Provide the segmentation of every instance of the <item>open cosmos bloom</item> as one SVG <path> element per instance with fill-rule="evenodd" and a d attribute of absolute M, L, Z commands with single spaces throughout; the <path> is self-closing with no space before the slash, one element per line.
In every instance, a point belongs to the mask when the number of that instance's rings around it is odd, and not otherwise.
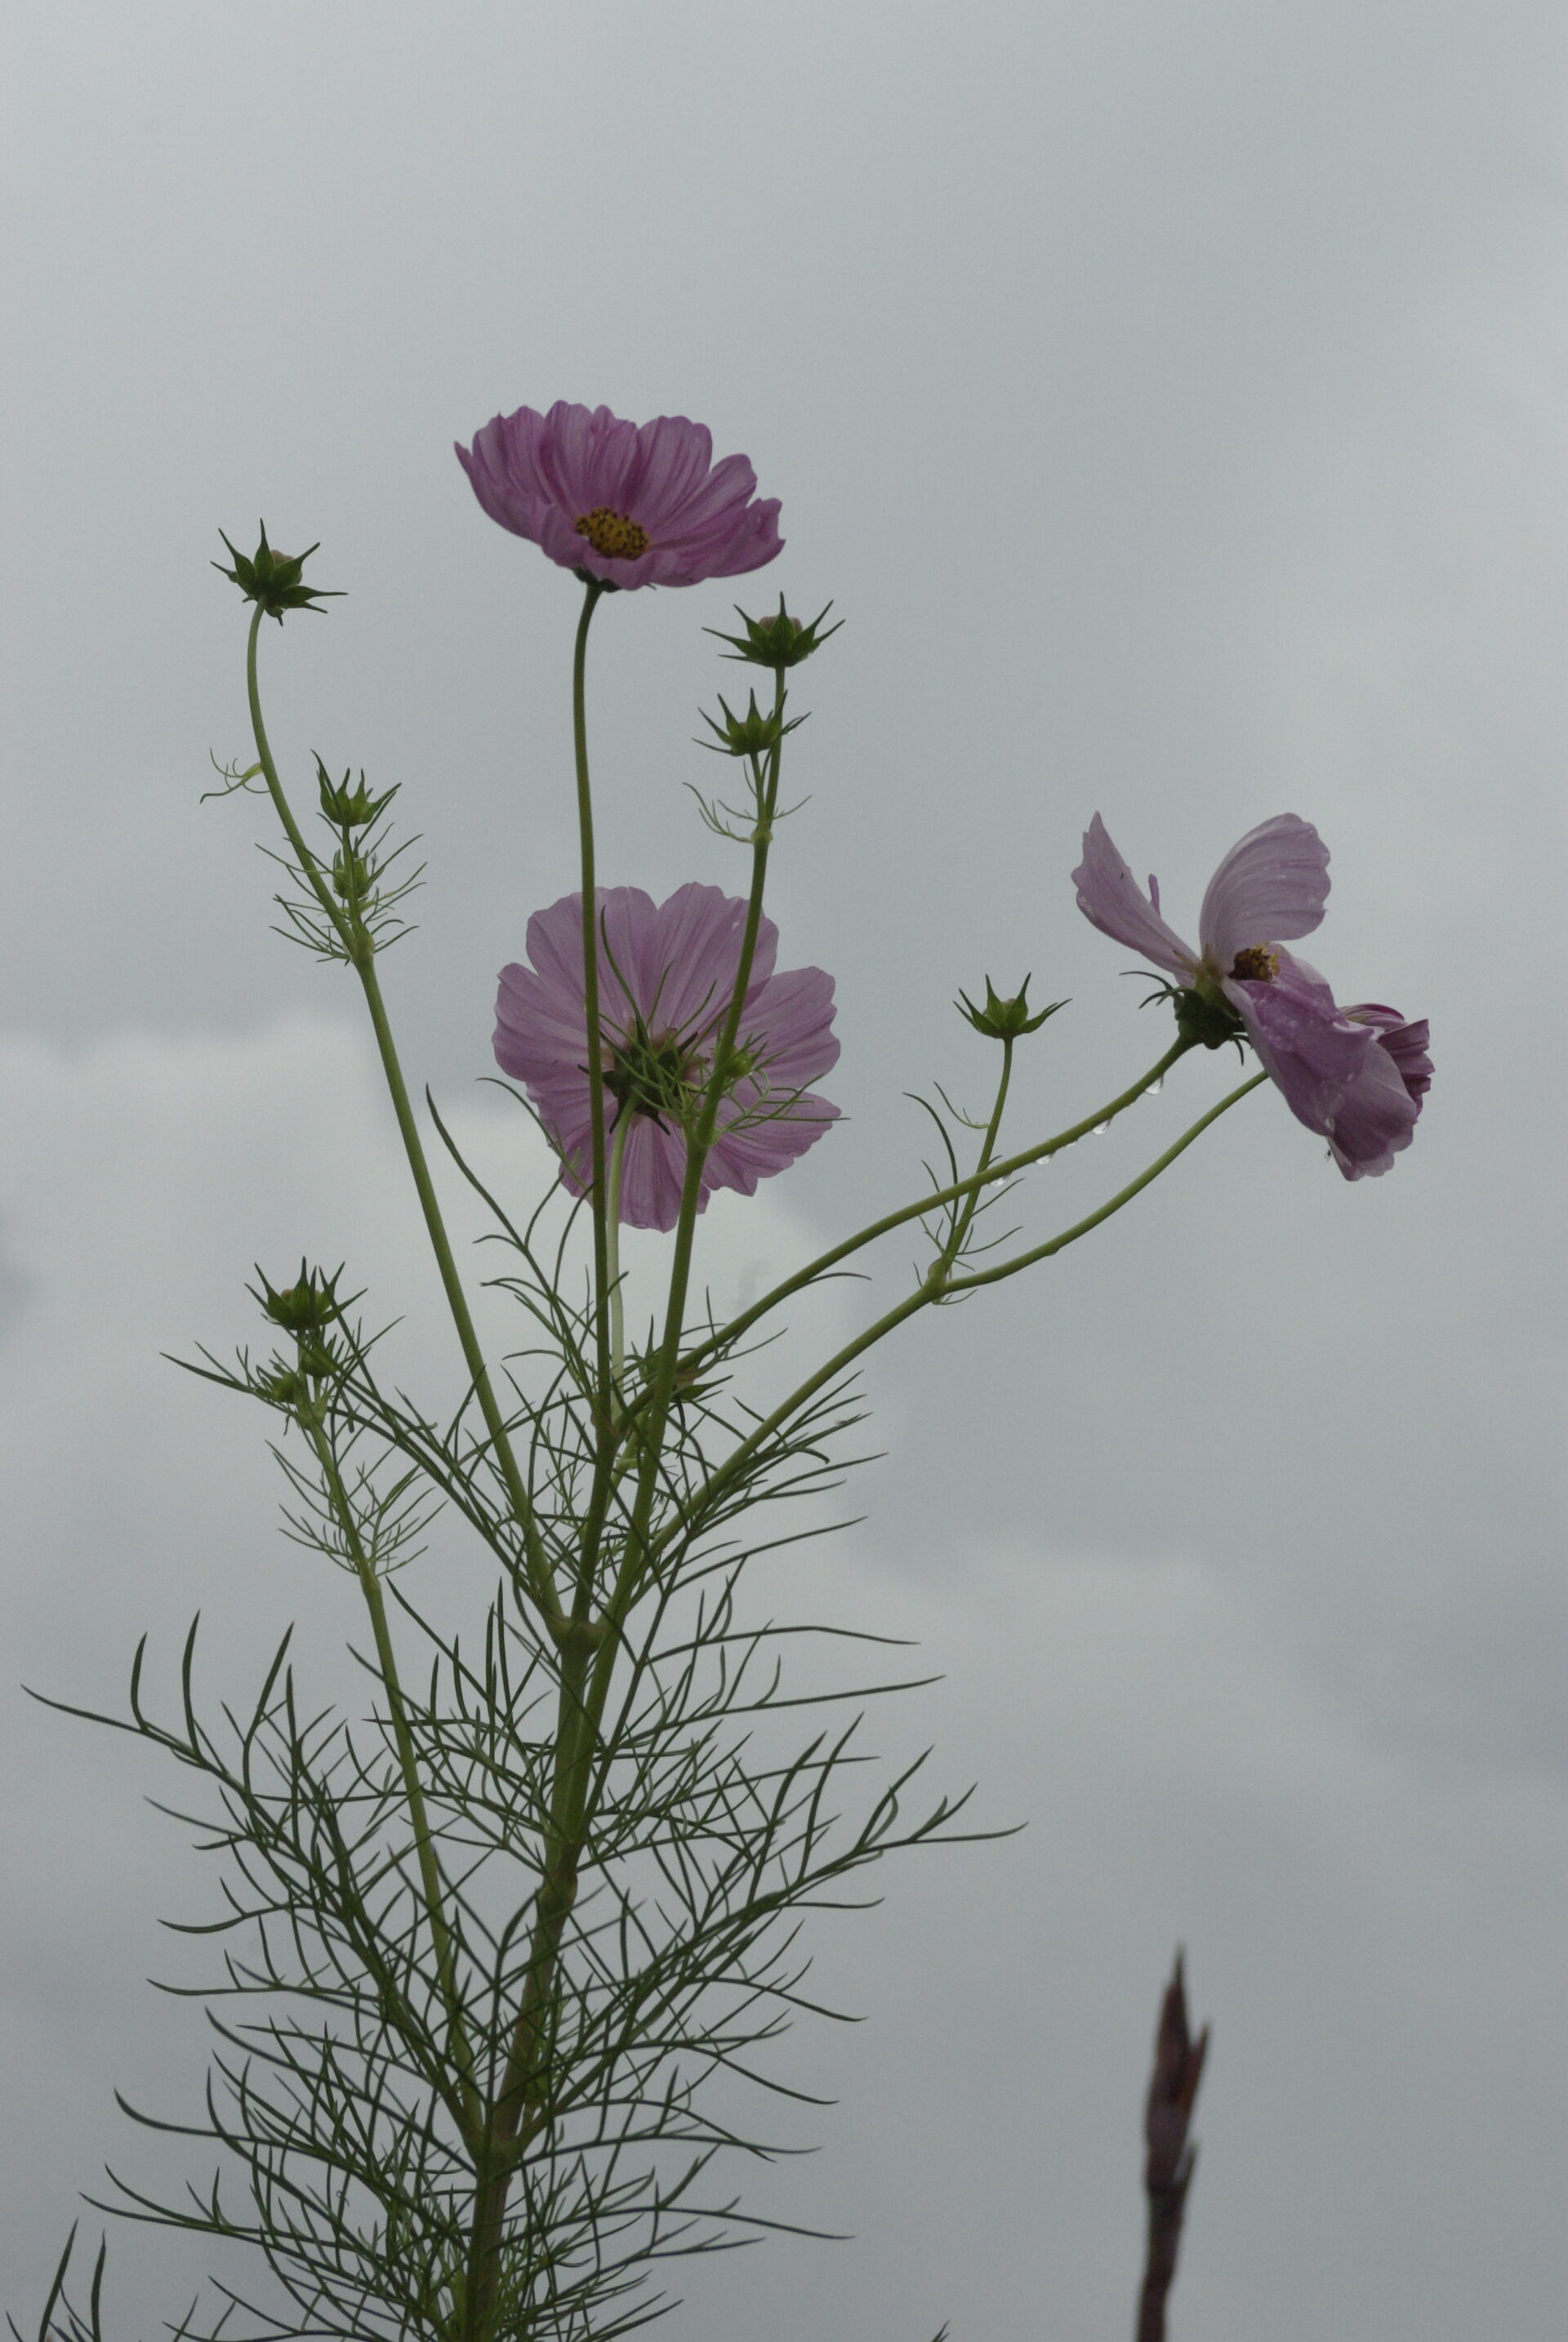
<path fill-rule="evenodd" d="M 716 888 L 692 882 L 658 906 L 638 887 L 597 888 L 599 993 L 607 1132 L 621 1129 L 620 1220 L 632 1226 L 667 1230 L 675 1226 L 686 1162 L 686 1126 L 694 1121 L 738 969 L 747 906 Z M 837 1116 L 838 1108 L 805 1086 L 837 1061 L 832 977 L 814 967 L 776 974 L 777 928 L 764 916 L 761 922 L 736 1041 L 736 1071 L 718 1107 L 714 1141 L 703 1165 L 698 1208 L 721 1186 L 748 1194 L 802 1155 Z M 531 966 L 511 964 L 501 972 L 494 1051 L 503 1069 L 521 1080 L 562 1156 L 562 1181 L 573 1194 L 584 1195 L 593 1176 L 582 894 L 564 897 L 529 920 L 526 941 Z"/>
<path fill-rule="evenodd" d="M 1427 1026 L 1375 1003 L 1340 1008 L 1325 978 L 1283 947 L 1319 926 L 1329 889 L 1327 850 L 1313 826 L 1287 813 L 1250 830 L 1224 856 L 1203 895 L 1196 952 L 1175 934 L 1162 916 L 1157 880 L 1143 890 L 1096 815 L 1084 840 L 1084 860 L 1073 875 L 1080 908 L 1098 929 L 1136 951 L 1174 979 L 1185 1025 L 1213 1044 L 1243 1030 L 1296 1117 L 1324 1138 L 1346 1178 L 1381 1175 L 1410 1142 L 1432 1075 Z"/>
<path fill-rule="evenodd" d="M 544 415 L 526 406 L 486 424 L 469 448 L 455 449 L 484 510 L 502 526 L 534 543 L 560 565 L 617 588 L 687 585 L 755 570 L 774 559 L 783 547 L 778 530 L 779 500 L 756 498 L 756 476 L 747 457 L 734 454 L 714 464 L 710 431 L 683 416 L 660 416 L 640 426 L 616 417 L 608 410 L 560 401 Z"/>

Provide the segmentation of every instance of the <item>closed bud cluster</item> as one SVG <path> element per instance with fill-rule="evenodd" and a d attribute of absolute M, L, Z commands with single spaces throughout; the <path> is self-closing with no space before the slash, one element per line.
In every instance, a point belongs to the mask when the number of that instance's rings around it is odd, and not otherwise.
<path fill-rule="evenodd" d="M 1067 1004 L 1057 1000 L 1032 1016 L 1029 1012 L 1026 996 L 1029 979 L 1026 976 L 1018 996 L 1006 999 L 998 995 L 987 975 L 985 1005 L 978 1008 L 962 991 L 955 1006 L 979 1033 L 1006 1042 L 1038 1029 L 1053 1015 Z"/>
<path fill-rule="evenodd" d="M 716 736 L 714 740 L 698 743 L 712 751 L 734 756 L 759 756 L 772 751 L 787 733 L 795 729 L 804 717 L 785 722 L 778 713 L 759 710 L 754 691 L 745 712 L 736 716 L 721 696 L 719 703 L 724 719 L 722 723 L 703 712 L 703 719 Z"/>
<path fill-rule="evenodd" d="M 260 543 L 255 555 L 248 559 L 240 554 L 223 531 L 219 532 L 235 565 L 230 568 L 215 562 L 211 565 L 241 587 L 242 593 L 281 624 L 286 611 L 311 608 L 321 599 L 342 597 L 331 589 L 306 588 L 301 582 L 304 564 L 319 546 L 314 544 L 297 557 L 285 555 L 269 546 L 264 523 L 260 528 Z"/>
<path fill-rule="evenodd" d="M 822 632 L 823 623 L 833 605 L 829 603 L 814 621 L 804 624 L 787 613 L 782 596 L 778 613 L 755 620 L 735 606 L 746 632 L 740 637 L 714 629 L 704 629 L 732 646 L 727 656 L 778 670 L 795 666 L 809 656 L 843 625 L 842 621 Z"/>

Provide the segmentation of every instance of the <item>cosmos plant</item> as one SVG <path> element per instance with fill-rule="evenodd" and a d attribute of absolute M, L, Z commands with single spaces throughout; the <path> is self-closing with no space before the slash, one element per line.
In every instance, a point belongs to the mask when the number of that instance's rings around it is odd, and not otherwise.
<path fill-rule="evenodd" d="M 562 403 L 496 417 L 457 453 L 482 510 L 577 583 L 573 678 L 576 865 L 495 936 L 494 1061 L 554 1165 L 543 1196 L 481 1179 L 405 1079 L 379 975 L 418 876 L 392 832 L 394 792 L 316 762 L 309 823 L 267 740 L 257 668 L 263 620 L 321 611 L 328 595 L 266 539 L 217 565 L 250 605 L 246 675 L 254 752 L 225 768 L 222 794 L 258 793 L 271 807 L 284 932 L 358 982 L 431 1256 L 452 1324 L 451 1386 L 414 1395 L 388 1380 L 380 1338 L 401 1303 L 369 1299 L 350 1263 L 267 1264 L 249 1289 L 261 1338 L 231 1358 L 199 1350 L 191 1371 L 265 1412 L 285 1486 L 285 1530 L 342 1571 L 371 1691 L 338 1715 L 286 1639 L 240 1697 L 212 1699 L 194 1626 L 175 1666 L 138 1650 L 125 1709 L 95 1718 L 160 1750 L 216 1864 L 208 2087 L 181 2106 L 130 2110 L 203 2157 L 187 2191 L 167 2198 L 128 2167 L 105 2209 L 208 2240 L 210 2289 L 166 2329 L 181 2338 L 385 2337 L 394 2342 L 610 2342 L 669 2309 L 673 2265 L 782 2226 L 767 2193 L 768 2096 L 798 2100 L 782 2037 L 805 2013 L 812 1909 L 856 1899 L 864 1875 L 892 1853 L 983 1834 L 915 1766 L 879 1775 L 861 1746 L 870 1701 L 913 1688 L 884 1675 L 840 1690 L 803 1656 L 842 1624 L 780 1625 L 748 1595 L 749 1563 L 834 1526 L 822 1501 L 854 1461 L 861 1361 L 906 1320 L 1032 1270 L 1115 1218 L 1253 1090 L 1269 1084 L 1348 1179 L 1384 1175 L 1413 1137 L 1431 1074 L 1425 1026 L 1376 1003 L 1346 1007 L 1291 946 L 1323 921 L 1328 851 L 1295 814 L 1263 819 L 1221 862 L 1186 944 L 1093 817 L 1072 883 L 1094 926 L 1156 968 L 1175 1030 L 1153 1065 L 1047 1135 L 1003 1136 L 1014 1060 L 1065 1004 L 1030 1005 L 1026 983 L 956 1003 L 989 1063 L 989 1104 L 969 1117 L 937 1093 L 938 1167 L 733 1315 L 714 1312 L 702 1269 L 705 1208 L 842 1150 L 834 979 L 794 960 L 765 906 L 796 674 L 839 630 L 786 605 L 714 632 L 754 686 L 704 719 L 732 784 L 698 803 L 709 831 L 741 850 L 734 892 L 693 878 L 659 902 L 635 884 L 601 885 L 585 714 L 590 628 L 616 596 L 744 575 L 779 555 L 778 509 L 741 455 L 714 461 L 708 431 L 679 415 L 640 425 Z M 1257 1058 L 1124 1184 L 1067 1226 L 997 1230 L 998 1206 L 1034 1207 L 1027 1174 L 1153 1097 L 1178 1062 L 1233 1045 Z M 1138 2342 L 1160 2342 L 1193 2160 L 1188 2133 L 1207 2037 L 1190 2037 L 1180 1962 L 1162 2006 L 1146 2120 L 1149 2252 L 1135 2310 Z M 870 1260 L 890 1240 L 920 1246 L 914 1279 L 781 1395 L 762 1396 L 750 1362 L 794 1297 Z M 491 1283 L 520 1330 L 499 1352 L 482 1335 L 445 1215 L 464 1182 L 486 1216 Z M 37 2329 L 45 2342 L 103 2342 L 105 2247 L 84 2275 L 72 2232 Z M 465 1547 L 482 1561 L 492 1597 L 470 1616 L 434 1554 Z M 657 1273 L 622 1266 L 625 1226 L 657 1234 Z M 468 1041 L 481 1048 L 489 1005 L 474 998 Z"/>

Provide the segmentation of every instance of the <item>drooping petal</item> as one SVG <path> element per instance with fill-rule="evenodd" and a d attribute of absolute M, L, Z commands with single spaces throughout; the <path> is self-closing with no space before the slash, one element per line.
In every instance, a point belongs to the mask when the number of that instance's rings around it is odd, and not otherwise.
<path fill-rule="evenodd" d="M 1344 1010 L 1344 1015 L 1353 1021 L 1372 1026 L 1377 1033 L 1380 1044 L 1397 1066 L 1409 1096 L 1419 1104 L 1430 1088 L 1433 1068 L 1429 1052 L 1430 1036 L 1428 1020 L 1405 1021 L 1398 1012 L 1380 1004 L 1358 1004 Z"/>
<path fill-rule="evenodd" d="M 1324 1138 L 1346 1178 L 1382 1175 L 1410 1142 L 1420 1109 L 1421 1067 L 1430 1071 L 1422 1039 L 1390 1010 L 1373 1016 L 1339 1008 L 1323 977 L 1282 951 L 1279 975 L 1272 981 L 1227 982 L 1225 992 L 1243 1016 L 1257 1056 L 1298 1119 Z M 1412 1082 L 1387 1042 L 1393 1034 L 1412 1074 Z M 1395 1017 L 1392 1033 L 1379 1029 L 1378 1016 Z"/>
<path fill-rule="evenodd" d="M 1223 857 L 1206 890 L 1200 915 L 1200 944 L 1207 961 L 1222 977 L 1228 975 L 1239 951 L 1293 940 L 1313 932 L 1322 921 L 1330 884 L 1327 875 L 1329 853 L 1313 825 L 1287 813 L 1269 819 L 1246 834 Z"/>
<path fill-rule="evenodd" d="M 1164 922 L 1156 906 L 1154 880 L 1146 896 L 1109 836 L 1100 816 L 1096 813 L 1084 838 L 1084 860 L 1072 875 L 1080 908 L 1098 930 L 1133 949 L 1183 983 L 1191 983 L 1196 971 L 1195 956 Z"/>
<path fill-rule="evenodd" d="M 1331 997 L 1326 1006 L 1319 996 L 1277 978 L 1271 982 L 1229 982 L 1225 992 L 1242 1014 L 1256 1055 L 1293 1112 L 1307 1126 L 1326 1136 L 1343 1096 L 1358 1078 L 1373 1037 L 1369 1028 L 1353 1026 L 1336 1012 Z"/>
<path fill-rule="evenodd" d="M 1381 1176 L 1392 1167 L 1396 1154 L 1410 1145 L 1421 1109 L 1419 1100 L 1411 1095 L 1396 1062 L 1379 1039 L 1367 1053 L 1361 1075 L 1342 1103 L 1327 1136 L 1335 1162 L 1347 1180 Z"/>

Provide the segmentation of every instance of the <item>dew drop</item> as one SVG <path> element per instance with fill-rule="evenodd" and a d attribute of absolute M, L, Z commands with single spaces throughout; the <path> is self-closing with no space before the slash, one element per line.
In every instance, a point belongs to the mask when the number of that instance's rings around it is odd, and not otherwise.
<path fill-rule="evenodd" d="M 1110 1129 L 1110 1119 L 1108 1118 L 1094 1126 L 1091 1136 L 1104 1136 Z"/>
<path fill-rule="evenodd" d="M 1150 1085 L 1148 1095 L 1156 1096 L 1164 1088 L 1164 1076 L 1162 1076 Z"/>

